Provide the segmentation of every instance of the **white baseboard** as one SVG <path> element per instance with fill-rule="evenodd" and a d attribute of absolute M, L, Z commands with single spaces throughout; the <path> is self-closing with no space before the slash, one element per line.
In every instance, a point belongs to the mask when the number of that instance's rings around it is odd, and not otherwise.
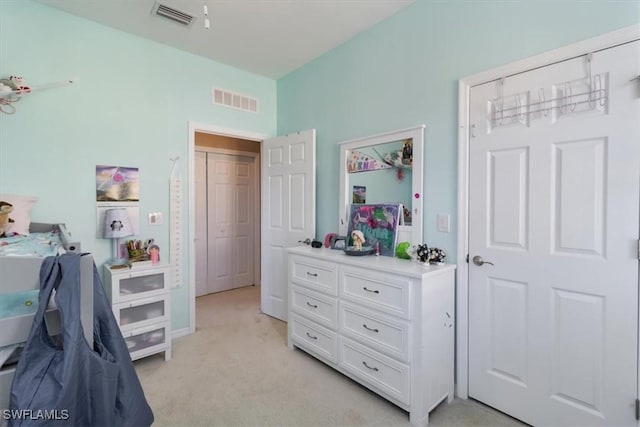
<path fill-rule="evenodd" d="M 189 329 L 188 327 L 180 329 L 176 330 L 175 330 L 171 332 L 172 339 L 175 339 L 183 337 L 191 334 Z"/>

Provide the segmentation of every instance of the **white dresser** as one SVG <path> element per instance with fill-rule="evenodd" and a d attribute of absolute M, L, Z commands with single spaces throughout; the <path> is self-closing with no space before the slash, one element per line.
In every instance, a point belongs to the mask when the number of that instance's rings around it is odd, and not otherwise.
<path fill-rule="evenodd" d="M 130 269 L 111 269 L 105 265 L 104 270 L 104 287 L 111 303 L 114 315 L 130 352 L 131 359 L 134 360 L 164 351 L 165 360 L 170 360 L 172 347 L 171 335 L 169 273 L 171 268 L 167 265 L 160 265 Z"/>
<path fill-rule="evenodd" d="M 409 412 L 411 424 L 422 426 L 428 424 L 428 412 L 445 399 L 452 400 L 454 395 L 454 265 L 423 266 L 414 261 L 378 256 L 347 256 L 341 251 L 322 248 L 298 247 L 288 249 L 288 275 L 289 279 L 288 300 L 288 344 L 291 349 L 298 347 Z"/>

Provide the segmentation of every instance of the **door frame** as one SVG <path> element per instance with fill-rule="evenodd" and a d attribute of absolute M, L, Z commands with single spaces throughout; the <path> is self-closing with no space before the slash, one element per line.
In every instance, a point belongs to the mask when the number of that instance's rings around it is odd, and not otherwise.
<path fill-rule="evenodd" d="M 194 149 L 194 156 L 196 151 L 204 152 L 222 155 L 251 157 L 254 167 L 254 175 L 253 179 L 254 193 L 254 209 L 257 209 L 260 205 L 261 198 L 260 185 L 261 170 L 260 167 L 260 153 L 250 152 L 245 151 L 211 147 L 196 147 Z M 260 248 L 261 226 L 255 227 L 253 233 L 254 235 L 254 285 L 260 285 Z M 254 223 L 257 220 L 258 225 L 262 224 L 260 215 L 254 219 Z M 194 237 L 194 246 L 195 244 L 195 235 Z M 195 285 L 195 276 L 194 278 L 194 287 Z M 195 192 L 195 184 L 194 189 Z M 195 219 L 195 211 L 194 216 Z"/>
<path fill-rule="evenodd" d="M 460 79 L 458 85 L 458 194 L 457 225 L 458 233 L 457 237 L 456 304 L 456 394 L 461 399 L 468 399 L 468 374 L 469 348 L 468 344 L 469 332 L 468 324 L 469 314 L 468 287 L 468 249 L 469 231 L 468 227 L 469 209 L 469 106 L 469 98 L 471 87 L 532 70 L 538 68 L 629 42 L 640 38 L 640 25 L 633 25 L 563 47 Z M 640 386 L 640 369 L 638 382 Z"/>
<path fill-rule="evenodd" d="M 269 135 L 234 129 L 226 128 L 215 125 L 196 122 L 192 121 L 188 121 L 188 144 L 187 148 L 188 158 L 188 177 L 189 181 L 188 204 L 188 229 L 187 233 L 188 245 L 189 291 L 188 290 L 189 306 L 189 334 L 195 333 L 196 327 L 195 298 L 196 300 L 195 275 L 195 136 L 196 132 L 218 135 L 260 142 L 270 137 Z M 256 176 L 259 180 L 260 172 L 260 168 L 258 164 Z M 259 243 L 256 248 L 259 252 Z M 259 182 L 257 188 L 260 188 Z M 258 244 L 260 236 L 258 235 Z M 258 264 L 258 272 L 260 269 Z"/>

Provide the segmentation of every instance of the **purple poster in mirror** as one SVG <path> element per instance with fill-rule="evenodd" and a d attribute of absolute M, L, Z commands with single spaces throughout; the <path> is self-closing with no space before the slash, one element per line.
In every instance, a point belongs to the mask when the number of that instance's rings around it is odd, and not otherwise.
<path fill-rule="evenodd" d="M 380 254 L 393 257 L 397 238 L 399 219 L 400 206 L 397 204 L 369 204 L 359 205 L 353 204 L 351 208 L 348 226 L 348 237 L 355 230 L 360 230 L 363 234 L 365 239 L 364 246 L 369 246 L 375 248 L 377 242 L 379 244 Z"/>

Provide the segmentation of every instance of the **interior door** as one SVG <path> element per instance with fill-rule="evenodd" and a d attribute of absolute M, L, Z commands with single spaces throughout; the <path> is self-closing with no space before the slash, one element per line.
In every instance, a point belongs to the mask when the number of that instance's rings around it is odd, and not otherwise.
<path fill-rule="evenodd" d="M 195 252 L 196 256 L 195 267 L 196 297 L 208 294 L 207 267 L 208 262 L 207 251 L 207 170 L 207 159 L 206 152 L 195 151 L 195 181 L 194 185 L 195 191 Z"/>
<path fill-rule="evenodd" d="M 633 404 L 637 396 L 638 274 L 640 127 L 640 91 L 633 79 L 640 74 L 640 41 L 595 53 L 590 64 L 584 56 L 475 87 L 471 91 L 469 256 L 469 395 L 533 425 L 636 425 Z"/>
<path fill-rule="evenodd" d="M 287 321 L 287 260 L 286 247 L 300 245 L 299 241 L 315 237 L 315 130 L 312 129 L 263 141 L 261 151 L 262 227 L 261 300 L 263 313 Z"/>
<path fill-rule="evenodd" d="M 237 155 L 207 153 L 207 202 L 208 224 L 208 292 L 213 293 L 254 284 L 254 249 L 254 197 L 253 193 L 254 159 Z"/>
<path fill-rule="evenodd" d="M 233 165 L 234 169 L 233 195 L 233 213 L 232 217 L 233 227 L 233 287 L 249 286 L 255 284 L 254 271 L 254 247 L 255 243 L 254 232 L 256 217 L 254 198 L 255 187 L 254 183 L 255 171 L 254 158 L 239 156 L 235 160 Z"/>

